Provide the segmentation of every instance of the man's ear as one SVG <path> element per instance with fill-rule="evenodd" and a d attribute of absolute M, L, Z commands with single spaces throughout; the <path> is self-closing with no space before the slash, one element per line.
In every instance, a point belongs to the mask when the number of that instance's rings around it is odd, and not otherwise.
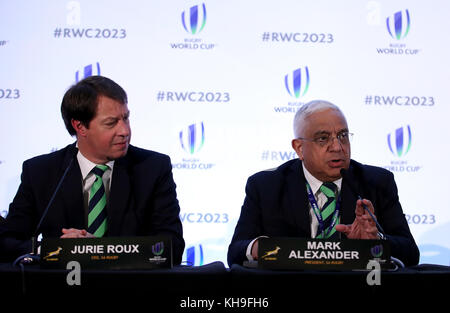
<path fill-rule="evenodd" d="M 86 127 L 82 122 L 78 120 L 72 119 L 71 122 L 71 124 L 73 128 L 76 132 L 77 136 L 85 136 L 86 134 Z"/>
<path fill-rule="evenodd" d="M 294 149 L 300 160 L 303 160 L 303 150 L 302 152 L 303 144 L 303 140 L 299 139 L 293 139 L 291 143 L 293 149 Z"/>

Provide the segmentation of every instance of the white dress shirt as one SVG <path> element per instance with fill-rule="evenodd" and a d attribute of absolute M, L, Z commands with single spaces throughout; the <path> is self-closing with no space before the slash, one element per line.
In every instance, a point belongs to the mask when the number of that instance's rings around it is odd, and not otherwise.
<path fill-rule="evenodd" d="M 305 167 L 303 162 L 302 164 L 303 168 L 303 172 L 306 180 L 309 184 L 311 188 L 312 192 L 315 196 L 318 206 L 321 207 L 326 203 L 327 199 L 326 195 L 321 192 L 320 188 L 323 182 L 314 177 Z M 319 223 L 312 207 L 309 203 L 310 212 L 311 238 L 315 238 L 317 235 L 317 231 Z M 267 238 L 267 236 L 259 236 L 250 242 L 247 248 L 246 252 L 246 256 L 249 261 L 253 261 L 254 260 L 251 254 L 251 250 L 254 242 L 260 238 Z M 338 187 L 337 190 L 339 194 L 341 188 L 342 182 L 342 178 L 340 178 L 333 182 Z M 301 173 L 298 174 L 301 175 Z M 306 186 L 303 187 L 306 188 Z"/>
<path fill-rule="evenodd" d="M 90 193 L 90 190 L 96 178 L 96 176 L 90 171 L 97 165 L 89 160 L 78 150 L 77 158 L 80 168 L 82 177 L 83 195 L 83 200 L 85 215 L 85 224 L 87 228 L 88 205 Z M 114 165 L 114 161 L 110 161 L 105 164 L 109 167 L 105 172 L 102 178 L 104 183 L 107 202 L 108 203 L 110 189 L 111 185 L 112 177 L 112 173 Z"/>
<path fill-rule="evenodd" d="M 309 184 L 311 188 L 312 192 L 315 196 L 317 204 L 320 208 L 326 203 L 327 199 L 326 195 L 319 190 L 323 182 L 314 177 L 305 167 L 302 162 L 303 168 L 303 172 L 306 180 Z M 319 223 L 312 207 L 309 203 L 310 211 L 311 234 L 311 238 L 315 238 L 317 236 L 317 232 Z M 342 178 L 332 182 L 337 186 L 338 195 L 340 191 L 342 183 Z"/>

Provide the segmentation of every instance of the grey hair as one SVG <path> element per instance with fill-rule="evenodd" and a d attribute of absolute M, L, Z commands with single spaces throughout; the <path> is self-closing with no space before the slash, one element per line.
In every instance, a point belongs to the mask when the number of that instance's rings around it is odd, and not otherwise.
<path fill-rule="evenodd" d="M 302 128 L 307 117 L 315 112 L 322 111 L 328 109 L 333 109 L 339 111 L 343 116 L 343 114 L 339 107 L 330 102 L 323 100 L 312 100 L 301 107 L 296 113 L 294 118 L 293 125 L 294 134 L 295 138 L 303 137 L 302 133 L 303 129 Z"/>

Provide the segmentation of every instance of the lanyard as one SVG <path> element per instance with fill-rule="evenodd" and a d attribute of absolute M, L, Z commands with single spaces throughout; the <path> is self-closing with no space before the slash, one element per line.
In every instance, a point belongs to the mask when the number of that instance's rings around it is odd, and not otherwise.
<path fill-rule="evenodd" d="M 308 182 L 306 182 L 307 191 L 308 197 L 310 204 L 319 223 L 319 226 L 316 238 L 320 235 L 323 235 L 322 239 L 323 238 L 327 238 L 329 233 L 330 233 L 336 224 L 339 218 L 340 204 L 340 194 L 336 202 L 336 206 L 334 214 L 332 218 L 332 222 L 330 226 L 327 231 L 326 231 L 323 219 L 318 205 L 310 186 Z"/>

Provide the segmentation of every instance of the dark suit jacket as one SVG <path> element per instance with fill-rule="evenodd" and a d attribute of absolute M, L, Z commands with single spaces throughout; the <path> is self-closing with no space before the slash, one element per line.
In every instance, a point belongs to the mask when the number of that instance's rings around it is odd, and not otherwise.
<path fill-rule="evenodd" d="M 173 245 L 174 264 L 180 264 L 184 247 L 181 222 L 179 218 L 180 209 L 176 195 L 176 186 L 173 180 L 170 160 L 168 156 L 159 153 L 138 148 L 130 145 L 126 156 L 115 161 L 109 199 L 107 208 L 108 224 L 107 236 L 138 236 L 167 235 L 171 237 Z M 61 150 L 24 161 L 20 187 L 10 207 L 6 220 L 0 224 L 0 254 L 14 256 L 30 252 L 30 238 L 35 231 L 38 223 L 59 181 L 72 158 L 73 162 L 40 229 L 44 237 L 60 237 L 62 228 L 87 229 L 83 201 L 81 172 L 76 157 L 77 148 L 72 144 Z"/>
<path fill-rule="evenodd" d="M 306 182 L 303 172 L 302 163 L 298 158 L 287 162 L 273 170 L 259 172 L 249 178 L 246 187 L 246 195 L 239 219 L 228 252 L 228 264 L 242 264 L 246 257 L 246 249 L 250 242 L 257 237 L 263 235 L 271 237 L 311 237 L 311 226 L 309 202 L 305 186 Z M 358 187 L 359 195 L 373 202 L 376 217 L 383 228 L 391 245 L 391 255 L 403 261 L 407 265 L 416 265 L 419 260 L 419 251 L 411 234 L 398 199 L 397 189 L 392 173 L 381 168 L 363 165 L 351 159 L 348 176 Z M 354 221 L 357 197 L 343 181 L 341 192 L 341 224 L 350 224 Z"/>

